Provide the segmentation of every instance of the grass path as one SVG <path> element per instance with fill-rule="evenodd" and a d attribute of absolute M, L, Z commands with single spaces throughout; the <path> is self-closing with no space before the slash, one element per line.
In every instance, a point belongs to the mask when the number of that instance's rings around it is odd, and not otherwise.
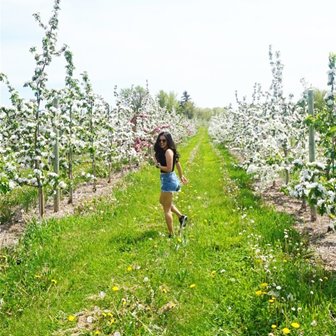
<path fill-rule="evenodd" d="M 313 264 L 305 243 L 291 227 L 293 222 L 290 216 L 278 213 L 264 206 L 250 191 L 248 177 L 232 163 L 232 159 L 224 150 L 211 145 L 204 129 L 180 148 L 184 170 L 190 182 L 177 197 L 176 204 L 190 219 L 186 231 L 172 239 L 167 239 L 162 210 L 158 204 L 159 190 L 159 177 L 156 169 L 146 166 L 140 172 L 128 174 L 111 197 L 94 202 L 92 211 L 84 216 L 73 216 L 59 220 L 51 220 L 41 226 L 32 224 L 20 246 L 14 251 L 2 251 L 0 258 L 0 335 L 118 335 L 117 330 L 122 335 L 269 335 L 282 335 L 289 330 L 291 335 L 333 335 L 336 315 L 335 297 L 336 293 L 335 274 L 325 272 Z"/>

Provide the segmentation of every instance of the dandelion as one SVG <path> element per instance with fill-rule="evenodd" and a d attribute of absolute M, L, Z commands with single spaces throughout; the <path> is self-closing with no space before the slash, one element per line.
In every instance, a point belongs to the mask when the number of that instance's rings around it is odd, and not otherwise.
<path fill-rule="evenodd" d="M 76 320 L 76 316 L 72 315 L 69 315 L 67 319 L 69 319 L 67 320 L 71 322 Z"/>
<path fill-rule="evenodd" d="M 263 293 L 263 291 L 259 290 L 254 293 L 258 296 L 261 296 Z"/>
<path fill-rule="evenodd" d="M 94 334 L 95 335 L 100 335 L 102 333 L 98 330 L 96 330 Z"/>
<path fill-rule="evenodd" d="M 267 288 L 268 286 L 268 284 L 264 282 L 265 283 L 261 283 L 260 286 L 262 288 Z"/>
<path fill-rule="evenodd" d="M 290 333 L 290 329 L 289 329 L 286 327 L 282 329 L 282 333 L 285 335 L 288 335 Z"/>
<path fill-rule="evenodd" d="M 57 280 L 53 279 L 51 280 L 52 284 L 56 285 L 57 284 Z"/>
<path fill-rule="evenodd" d="M 274 303 L 275 301 L 275 299 L 273 298 L 271 299 L 269 299 L 269 303 Z"/>
<path fill-rule="evenodd" d="M 300 324 L 296 322 L 292 322 L 294 323 L 291 323 L 291 325 L 293 328 L 298 329 L 300 326 Z"/>
<path fill-rule="evenodd" d="M 196 286 L 196 284 L 192 284 L 188 287 L 193 288 L 197 287 Z"/>
<path fill-rule="evenodd" d="M 128 272 L 132 271 L 132 266 L 128 266 L 127 269 Z"/>
<path fill-rule="evenodd" d="M 276 329 L 277 327 L 277 325 L 273 324 L 271 326 L 272 329 Z"/>
<path fill-rule="evenodd" d="M 167 293 L 168 291 L 168 289 L 163 285 L 162 284 L 159 288 L 162 293 Z"/>
<path fill-rule="evenodd" d="M 216 273 L 216 271 L 212 271 L 211 273 L 211 277 L 215 277 Z"/>
<path fill-rule="evenodd" d="M 117 286 L 113 286 L 112 289 L 112 291 L 119 291 L 119 287 Z"/>

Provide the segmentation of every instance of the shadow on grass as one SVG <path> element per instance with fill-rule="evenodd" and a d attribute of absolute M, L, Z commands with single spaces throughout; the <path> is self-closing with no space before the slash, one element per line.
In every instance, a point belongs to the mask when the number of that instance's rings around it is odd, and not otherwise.
<path fill-rule="evenodd" d="M 128 232 L 123 235 L 118 234 L 118 235 L 112 238 L 108 241 L 112 244 L 129 245 L 136 245 L 145 241 L 149 239 L 154 239 L 159 237 L 158 231 L 154 230 L 147 230 L 149 231 L 139 232 Z"/>

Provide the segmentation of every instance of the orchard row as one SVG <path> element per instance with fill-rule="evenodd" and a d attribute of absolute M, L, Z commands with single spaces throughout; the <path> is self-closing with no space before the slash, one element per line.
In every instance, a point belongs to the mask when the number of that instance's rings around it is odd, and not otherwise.
<path fill-rule="evenodd" d="M 39 191 L 40 214 L 43 215 L 45 191 L 55 194 L 61 189 L 66 189 L 69 193 L 69 201 L 72 202 L 72 193 L 75 179 L 79 176 L 95 181 L 98 169 L 103 169 L 109 177 L 116 166 L 140 161 L 150 157 L 153 142 L 160 131 L 165 130 L 172 132 L 176 142 L 194 132 L 194 127 L 190 121 L 180 114 L 162 108 L 150 94 L 147 87 L 141 99 L 141 105 L 133 105 L 138 91 L 132 88 L 125 94 L 121 95 L 115 90 L 115 107 L 111 106 L 104 98 L 95 93 L 86 72 L 82 73 L 80 79 L 74 77 L 73 56 L 68 46 L 64 46 L 57 50 L 58 13 L 60 0 L 55 0 L 53 14 L 48 24 L 44 24 L 38 14 L 33 15 L 45 33 L 42 40 L 42 49 L 31 48 L 36 64 L 33 76 L 25 85 L 31 89 L 34 99 L 28 100 L 22 99 L 4 74 L 0 74 L 0 80 L 9 88 L 11 107 L 0 106 L 0 193 L 7 193 L 23 185 L 37 187 Z M 64 88 L 55 90 L 47 87 L 48 67 L 55 57 L 65 57 L 65 79 Z"/>
<path fill-rule="evenodd" d="M 225 144 L 242 158 L 242 166 L 259 180 L 261 188 L 269 186 L 280 178 L 284 181 L 284 191 L 310 204 L 313 209 L 317 209 L 321 214 L 328 214 L 333 220 L 336 215 L 336 108 L 335 100 L 336 78 L 336 54 L 330 54 L 329 59 L 328 82 L 328 90 L 321 99 L 321 92 L 317 90 L 313 91 L 306 88 L 300 101 L 294 102 L 293 96 L 285 97 L 283 93 L 282 80 L 282 65 L 279 52 L 273 53 L 271 47 L 269 56 L 273 78 L 269 91 L 263 91 L 259 84 L 255 85 L 251 101 L 237 99 L 237 109 L 228 108 L 225 113 L 212 118 L 209 131 L 214 140 Z M 310 106 L 310 115 L 308 112 Z"/>

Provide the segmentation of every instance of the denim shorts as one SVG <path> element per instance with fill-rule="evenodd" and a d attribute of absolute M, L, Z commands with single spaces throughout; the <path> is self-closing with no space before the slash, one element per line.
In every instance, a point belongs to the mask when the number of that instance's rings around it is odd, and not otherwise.
<path fill-rule="evenodd" d="M 181 188 L 179 179 L 175 173 L 176 172 L 172 172 L 168 173 L 162 173 L 160 174 L 161 186 L 161 191 L 164 192 L 175 192 L 180 191 Z"/>

